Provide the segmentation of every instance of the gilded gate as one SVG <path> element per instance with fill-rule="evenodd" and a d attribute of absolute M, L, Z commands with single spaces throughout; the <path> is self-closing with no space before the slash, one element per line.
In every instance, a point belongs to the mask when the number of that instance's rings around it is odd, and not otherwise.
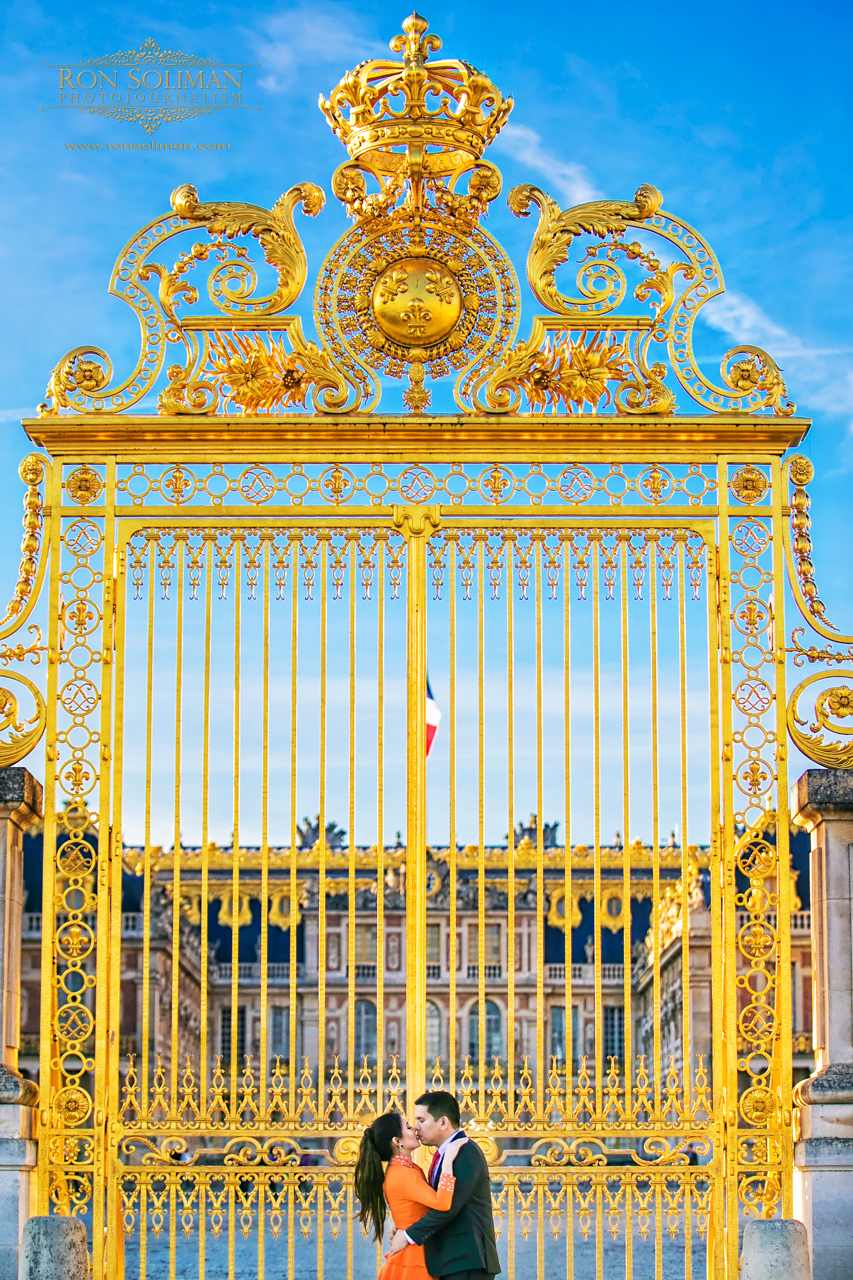
<path fill-rule="evenodd" d="M 319 215 L 324 193 L 303 182 L 271 207 L 203 202 L 189 185 L 121 253 L 110 286 L 138 315 L 143 341 L 137 366 L 122 381 L 103 350 L 81 345 L 56 365 L 39 418 L 24 424 L 42 453 L 27 458 L 24 562 L 2 634 L 16 632 L 47 600 L 47 639 L 2 649 L 3 661 L 44 660 L 45 694 L 17 675 L 37 703 L 28 738 L 6 693 L 19 759 L 46 728 L 39 1211 L 80 1214 L 91 1227 L 94 1276 L 370 1274 L 379 1255 L 356 1231 L 351 1174 L 359 1133 L 378 1109 L 408 1105 L 429 1082 L 453 1089 L 492 1166 L 494 1206 L 506 1271 L 531 1276 L 736 1274 L 739 1216 L 791 1212 L 792 1143 L 787 736 L 820 763 L 845 763 L 850 750 L 823 740 L 849 712 L 849 689 L 803 680 L 787 705 L 785 665 L 846 660 L 783 632 L 785 578 L 807 623 L 834 640 L 813 583 L 805 458 L 781 459 L 806 434 L 772 357 L 750 345 L 726 353 L 717 383 L 700 371 L 691 342 L 696 315 L 724 286 L 712 249 L 645 185 L 630 202 L 599 201 L 566 211 L 532 185 L 509 192 L 514 215 L 537 210 L 526 283 L 540 314 L 518 341 L 521 291 L 511 260 L 481 221 L 502 188 L 499 170 L 483 156 L 513 106 L 469 63 L 435 59 L 441 43 L 414 14 L 390 46 L 399 59 L 361 64 L 320 105 L 349 154 L 331 182 L 353 223 L 317 272 L 312 340 L 293 308 L 309 274 L 294 214 Z M 432 411 L 432 396 L 451 382 L 457 409 Z M 442 723 L 427 765 L 427 736 L 438 706 Z"/>

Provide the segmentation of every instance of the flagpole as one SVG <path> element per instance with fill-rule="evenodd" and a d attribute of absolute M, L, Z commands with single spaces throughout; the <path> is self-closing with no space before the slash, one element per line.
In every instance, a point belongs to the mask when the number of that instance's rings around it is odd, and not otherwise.
<path fill-rule="evenodd" d="M 425 1090 L 426 1026 L 426 705 L 427 662 L 426 647 L 427 539 L 440 523 L 440 507 L 394 507 L 393 523 L 407 540 L 407 810 L 406 833 L 406 1083 L 408 1114 L 413 1115 L 415 1099 Z"/>

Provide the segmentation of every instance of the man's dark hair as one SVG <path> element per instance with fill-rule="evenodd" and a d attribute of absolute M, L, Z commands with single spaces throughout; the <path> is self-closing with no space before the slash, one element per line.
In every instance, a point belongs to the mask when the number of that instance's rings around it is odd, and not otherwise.
<path fill-rule="evenodd" d="M 439 1120 L 445 1116 L 456 1130 L 460 1128 L 460 1109 L 457 1099 L 449 1092 L 437 1090 L 424 1093 L 415 1100 L 416 1105 L 422 1105 L 426 1107 L 433 1119 Z"/>

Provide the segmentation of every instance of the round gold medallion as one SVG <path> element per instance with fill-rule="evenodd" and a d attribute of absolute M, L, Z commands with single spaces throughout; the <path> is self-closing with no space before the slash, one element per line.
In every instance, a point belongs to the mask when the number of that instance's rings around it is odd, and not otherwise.
<path fill-rule="evenodd" d="M 445 265 L 435 259 L 410 257 L 393 262 L 377 278 L 371 294 L 371 308 L 376 325 L 387 338 L 403 346 L 429 346 L 447 337 L 459 321 L 462 313 L 462 294 L 456 277 Z"/>

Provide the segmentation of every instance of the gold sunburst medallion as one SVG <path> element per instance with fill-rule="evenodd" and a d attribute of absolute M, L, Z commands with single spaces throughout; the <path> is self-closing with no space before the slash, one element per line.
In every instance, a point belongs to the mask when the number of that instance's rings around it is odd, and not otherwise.
<path fill-rule="evenodd" d="M 421 222 L 377 219 L 348 231 L 331 253 L 319 278 L 316 300 L 316 323 L 333 355 L 361 385 L 364 396 L 378 395 L 377 373 L 396 378 L 408 375 L 413 383 L 457 372 L 456 396 L 458 401 L 481 372 L 495 361 L 514 335 L 518 317 L 518 284 L 512 265 L 498 244 L 482 228 L 470 224 L 460 236 L 458 225 L 435 210 Z"/>

